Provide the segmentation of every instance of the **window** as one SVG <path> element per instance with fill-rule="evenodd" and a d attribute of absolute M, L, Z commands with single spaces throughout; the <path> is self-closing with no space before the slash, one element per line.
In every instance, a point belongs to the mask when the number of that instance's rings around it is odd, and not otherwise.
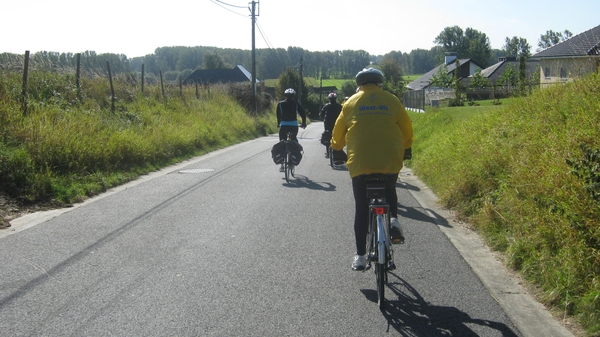
<path fill-rule="evenodd" d="M 567 72 L 565 68 L 561 68 L 560 71 L 560 78 L 562 79 L 566 79 L 567 77 Z"/>
<path fill-rule="evenodd" d="M 545 67 L 544 70 L 544 77 L 546 78 L 550 78 L 550 69 L 549 67 Z"/>

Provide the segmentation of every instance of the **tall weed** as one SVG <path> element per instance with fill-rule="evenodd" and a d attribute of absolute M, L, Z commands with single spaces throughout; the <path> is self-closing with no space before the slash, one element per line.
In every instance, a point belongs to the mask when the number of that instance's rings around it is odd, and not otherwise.
<path fill-rule="evenodd" d="M 270 107 L 262 106 L 268 114 L 250 114 L 230 94 L 235 91 L 225 85 L 216 85 L 207 90 L 202 90 L 197 98 L 195 88 L 167 86 L 164 91 L 159 86 L 147 86 L 143 95 L 135 80 L 127 76 L 121 76 L 114 79 L 116 109 L 112 110 L 110 86 L 107 79 L 100 77 L 83 77 L 80 95 L 70 74 L 35 73 L 30 76 L 27 113 L 23 113 L 19 101 L 20 79 L 13 75 L 0 78 L 0 189 L 13 197 L 32 202 L 73 203 L 134 178 L 141 174 L 186 158 L 265 134 L 274 132 L 275 120 Z"/>
<path fill-rule="evenodd" d="M 528 97 L 515 99 L 497 109 L 473 114 L 468 118 L 457 118 L 460 108 L 435 109 L 422 114 L 412 114 L 415 132 L 414 158 L 411 165 L 417 174 L 432 187 L 442 202 L 475 227 L 494 249 L 504 252 L 508 263 L 523 274 L 525 278 L 543 290 L 543 302 L 578 318 L 592 335 L 600 333 L 600 229 L 600 203 L 598 199 L 600 168 L 600 75 L 595 74 L 564 86 L 541 90 Z"/>

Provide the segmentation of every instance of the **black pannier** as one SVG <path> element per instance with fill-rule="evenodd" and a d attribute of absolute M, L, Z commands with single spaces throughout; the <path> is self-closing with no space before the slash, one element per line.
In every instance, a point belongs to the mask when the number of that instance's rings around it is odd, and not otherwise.
<path fill-rule="evenodd" d="M 290 144 L 291 159 L 291 163 L 296 166 L 299 165 L 303 155 L 303 147 L 298 143 L 294 141 L 291 141 Z"/>
<path fill-rule="evenodd" d="M 331 131 L 327 130 L 326 130 L 322 133 L 321 140 L 321 144 L 327 146 L 331 145 L 330 144 L 330 141 L 332 136 Z"/>
<path fill-rule="evenodd" d="M 285 143 L 284 141 L 280 141 L 273 146 L 271 151 L 272 155 L 272 158 L 275 164 L 281 164 L 284 162 L 285 150 Z"/>
<path fill-rule="evenodd" d="M 286 143 L 286 141 L 280 141 L 273 146 L 271 151 L 273 160 L 275 164 L 281 164 L 284 162 Z M 294 141 L 290 141 L 289 143 L 291 155 L 291 164 L 298 166 L 303 156 L 303 147 L 298 143 Z"/>

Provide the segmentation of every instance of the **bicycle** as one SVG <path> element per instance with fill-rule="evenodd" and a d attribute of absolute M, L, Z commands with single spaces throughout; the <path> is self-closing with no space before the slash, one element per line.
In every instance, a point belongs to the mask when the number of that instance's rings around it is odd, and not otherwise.
<path fill-rule="evenodd" d="M 328 145 L 327 148 L 327 155 L 329 159 L 330 165 L 332 167 L 334 167 L 333 152 L 332 148 Z"/>
<path fill-rule="evenodd" d="M 291 132 L 288 132 L 287 135 L 285 151 L 284 160 L 284 165 L 285 179 L 289 184 L 290 176 L 293 177 L 295 171 L 295 167 L 292 163 L 292 157 L 291 159 L 292 154 L 290 150 L 290 143 L 292 140 L 291 136 Z"/>
<path fill-rule="evenodd" d="M 326 148 L 326 157 L 327 159 L 328 157 L 330 166 L 333 167 L 335 166 L 333 156 L 333 151 L 330 146 L 331 138 L 331 132 L 327 131 L 325 131 L 322 136 L 321 142 Z"/>
<path fill-rule="evenodd" d="M 393 259 L 393 252 L 390 235 L 390 207 L 385 198 L 385 181 L 389 178 L 384 174 L 371 174 L 366 177 L 367 187 L 367 197 L 369 200 L 369 219 L 367 239 L 367 246 L 368 264 L 366 270 L 374 263 L 374 270 L 376 277 L 379 309 L 383 309 L 385 300 L 385 287 L 388 281 L 388 271 L 396 269 Z"/>

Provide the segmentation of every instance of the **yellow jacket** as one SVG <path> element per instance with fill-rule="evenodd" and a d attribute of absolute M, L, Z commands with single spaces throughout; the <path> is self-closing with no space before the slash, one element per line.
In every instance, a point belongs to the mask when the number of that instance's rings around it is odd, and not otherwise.
<path fill-rule="evenodd" d="M 412 146 L 413 134 L 411 121 L 403 105 L 397 97 L 374 84 L 360 86 L 360 90 L 346 101 L 333 129 L 331 144 L 333 150 L 342 150 L 347 144 L 347 151 L 348 159 L 346 163 L 352 178 L 363 174 L 380 173 L 397 173 L 401 170 L 403 163 L 404 150 Z"/>

